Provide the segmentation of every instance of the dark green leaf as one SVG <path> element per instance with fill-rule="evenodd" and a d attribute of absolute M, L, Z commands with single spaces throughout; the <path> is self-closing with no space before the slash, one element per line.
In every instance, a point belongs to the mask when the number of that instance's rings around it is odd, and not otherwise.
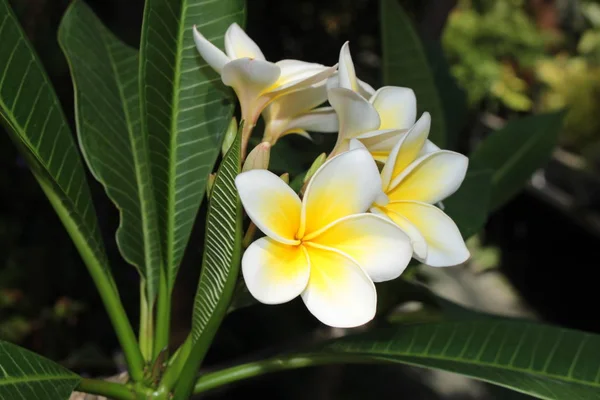
<path fill-rule="evenodd" d="M 444 147 L 446 143 L 445 121 L 444 114 L 438 91 L 435 85 L 435 80 L 420 39 L 414 28 L 410 19 L 396 0 L 380 0 L 381 4 L 382 43 L 383 61 L 383 80 L 385 85 L 401 86 L 413 89 L 416 95 L 419 115 L 425 111 L 431 112 L 432 124 L 429 139 L 440 147 Z"/>
<path fill-rule="evenodd" d="M 465 240 L 477 233 L 484 227 L 488 216 L 492 177 L 491 171 L 483 170 L 475 171 L 471 168 L 467 174 L 461 186 L 457 192 L 443 202 L 446 214 L 450 216 L 457 225 L 462 235 Z"/>
<path fill-rule="evenodd" d="M 220 78 L 201 58 L 194 45 L 192 30 L 195 23 L 203 35 L 222 48 L 224 32 L 232 22 L 242 23 L 245 12 L 244 0 L 146 0 L 140 50 L 140 78 L 142 114 L 142 130 L 148 131 L 154 190 L 159 219 L 159 230 L 163 233 L 162 242 L 163 255 L 168 273 L 168 283 L 172 285 L 200 205 L 204 196 L 207 178 L 219 154 L 223 136 L 230 122 L 234 104 L 229 90 L 222 85 Z"/>
<path fill-rule="evenodd" d="M 584 400 L 600 399 L 600 366 L 598 355 L 600 351 L 600 336 L 577 331 L 528 322 L 498 318 L 453 322 L 442 322 L 396 326 L 360 335 L 346 337 L 328 344 L 325 349 L 326 354 L 364 357 L 364 361 L 396 362 L 454 372 L 544 399 L 563 400 Z"/>
<path fill-rule="evenodd" d="M 0 398 L 8 400 L 33 400 L 37 399 L 50 400 L 67 400 L 80 381 L 80 377 L 49 360 L 31 352 L 9 343 L 0 341 Z"/>
<path fill-rule="evenodd" d="M 75 90 L 76 118 L 79 140 L 87 163 L 97 180 L 102 183 L 121 214 L 121 223 L 117 231 L 117 243 L 124 258 L 138 269 L 146 281 L 147 297 L 151 302 L 156 294 L 160 272 L 160 246 L 157 219 L 151 181 L 147 138 L 140 130 L 138 59 L 138 51 L 122 43 L 108 30 L 83 1 L 75 0 L 68 9 L 63 18 L 59 31 L 59 40 L 71 68 Z"/>
<path fill-rule="evenodd" d="M 199 284 L 195 299 L 191 336 L 192 340 L 192 348 L 175 395 L 191 392 L 194 378 L 202 360 L 211 343 L 222 320 L 226 314 L 235 289 L 240 265 L 242 232 L 242 210 L 235 183 L 235 177 L 240 173 L 241 163 L 241 128 L 237 137 L 225 156 L 219 168 L 210 196 L 206 228 L 205 250 Z"/>
<path fill-rule="evenodd" d="M 0 0 L 0 35 L 2 42 L 0 49 L 0 109 L 1 119 L 13 141 L 18 147 L 73 240 L 83 258 L 86 260 L 92 274 L 109 274 L 104 248 L 99 232 L 94 209 L 81 160 L 71 133 L 54 91 L 37 57 L 8 4 L 6 0 Z"/>
<path fill-rule="evenodd" d="M 521 190 L 533 173 L 545 164 L 550 157 L 562 128 L 563 112 L 553 113 L 530 116 L 508 122 L 506 126 L 490 135 L 479 146 L 470 156 L 471 167 L 475 170 L 482 169 L 488 169 L 493 171 L 490 210 L 495 210 L 502 206 Z"/>

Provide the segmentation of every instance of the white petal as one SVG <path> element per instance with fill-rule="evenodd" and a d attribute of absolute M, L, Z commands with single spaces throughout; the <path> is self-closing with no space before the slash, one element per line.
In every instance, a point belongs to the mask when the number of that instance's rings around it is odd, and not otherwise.
<path fill-rule="evenodd" d="M 442 150 L 439 147 L 429 140 L 427 140 L 418 157 L 434 152 Z"/>
<path fill-rule="evenodd" d="M 282 180 L 278 176 L 267 170 L 256 169 L 237 175 L 235 181 L 242 203 L 248 215 L 258 228 L 268 236 L 282 243 L 289 244 L 297 244 L 296 236 L 300 225 L 301 202 L 297 194 Z"/>
<path fill-rule="evenodd" d="M 308 284 L 301 297 L 309 311 L 324 324 L 334 327 L 345 328 L 360 326 L 372 320 L 375 315 L 377 303 L 377 296 L 374 284 L 362 269 L 353 260 L 342 253 L 320 249 L 311 246 L 307 246 L 311 267 L 311 271 Z"/>
<path fill-rule="evenodd" d="M 455 192 L 463 182 L 468 165 L 468 158 L 461 154 L 450 151 L 443 150 L 424 155 L 416 160 L 405 169 L 403 173 L 393 179 L 386 192 L 391 201 L 418 201 L 433 204 L 443 200 Z"/>
<path fill-rule="evenodd" d="M 339 83 L 340 87 L 352 90 L 352 91 L 357 92 L 359 91 L 359 88 L 356 75 L 354 66 L 349 49 L 349 42 L 345 42 L 340 51 L 339 60 L 338 72 L 339 78 Z"/>
<path fill-rule="evenodd" d="M 327 100 L 327 92 L 324 84 L 310 86 L 278 97 L 266 108 L 263 114 L 265 121 L 289 119 L 305 113 L 322 104 Z"/>
<path fill-rule="evenodd" d="M 386 218 L 395 224 L 406 233 L 410 239 L 410 241 L 415 257 L 421 260 L 427 258 L 427 243 L 424 237 L 414 224 L 413 224 L 406 218 L 385 207 L 373 207 L 370 211 L 375 214 Z"/>
<path fill-rule="evenodd" d="M 273 86 L 278 79 L 280 74 L 280 69 L 275 64 L 261 60 L 254 60 L 247 58 L 242 58 L 233 60 L 225 65 L 222 72 L 222 80 L 224 84 L 233 87 L 239 100 L 242 111 L 242 118 L 248 124 L 254 125 L 260 114 L 270 99 L 262 95 L 265 91 Z"/>
<path fill-rule="evenodd" d="M 368 150 L 366 147 L 360 140 L 356 139 L 351 139 L 349 143 L 349 150 L 362 149 L 369 151 Z"/>
<path fill-rule="evenodd" d="M 375 89 L 367 83 L 359 79 L 357 79 L 359 89 L 358 93 L 366 99 L 368 99 L 375 93 Z M 327 90 L 334 88 L 340 87 L 339 72 L 335 72 L 332 76 L 328 78 L 326 82 Z"/>
<path fill-rule="evenodd" d="M 307 285 L 310 274 L 310 266 L 307 253 L 303 245 L 292 246 L 279 243 L 269 238 L 263 237 L 252 243 L 245 252 L 242 259 L 242 271 L 245 283 L 252 296 L 262 303 L 269 304 L 280 304 L 291 300 L 300 295 Z"/>
<path fill-rule="evenodd" d="M 356 214 L 335 221 L 309 242 L 340 251 L 349 256 L 358 263 L 374 282 L 382 282 L 397 278 L 405 269 L 412 257 L 412 247 L 409 237 L 393 222 L 373 214 Z"/>
<path fill-rule="evenodd" d="M 367 150 L 357 149 L 340 154 L 325 162 L 315 173 L 308 183 L 302 203 L 302 222 L 301 231 L 306 239 L 320 229 L 341 218 L 354 214 L 366 212 L 376 198 L 381 192 L 381 186 L 378 168 Z"/>
<path fill-rule="evenodd" d="M 379 116 L 377 112 L 374 108 L 368 101 L 358 94 L 348 89 L 342 88 L 333 88 L 328 91 L 329 102 L 335 110 L 338 115 L 339 123 L 339 135 L 338 140 L 348 140 L 355 138 L 361 134 L 372 131 L 377 129 L 380 123 Z"/>
<path fill-rule="evenodd" d="M 299 116 L 291 120 L 288 126 L 288 129 L 293 130 L 300 129 L 313 132 L 333 133 L 338 131 L 338 120 L 337 115 L 332 107 L 321 107 L 323 108 L 318 108 Z"/>
<path fill-rule="evenodd" d="M 418 120 L 408 132 L 402 136 L 391 152 L 382 171 L 382 184 L 385 191 L 392 180 L 392 179 L 398 176 L 417 158 L 425 144 L 430 130 L 431 121 L 430 114 L 425 112 L 422 117 Z"/>
<path fill-rule="evenodd" d="M 406 133 L 406 130 L 400 129 L 389 129 L 385 130 L 376 130 L 362 134 L 357 137 L 367 148 L 375 159 L 376 160 L 382 162 L 386 162 L 390 153 L 394 147 Z"/>
<path fill-rule="evenodd" d="M 280 95 L 317 84 L 325 83 L 326 79 L 330 77 L 336 70 L 337 66 L 327 67 L 320 64 L 310 63 L 294 60 L 283 60 L 276 63 L 281 70 L 281 75 L 274 88 L 269 92 Z"/>
<path fill-rule="evenodd" d="M 400 87 L 387 86 L 379 89 L 373 96 L 370 101 L 378 112 L 381 120 L 381 125 L 378 129 L 409 129 L 415 123 L 417 110 L 416 105 L 416 98 L 413 90 L 408 88 Z"/>
<path fill-rule="evenodd" d="M 266 60 L 262 52 L 258 46 L 245 32 L 237 23 L 232 23 L 226 32 L 225 37 L 225 47 L 227 55 L 232 59 L 247 58 L 262 60 Z"/>
<path fill-rule="evenodd" d="M 470 254 L 460 233 L 455 223 L 442 211 L 436 207 L 428 204 L 417 202 L 391 202 L 386 208 L 404 216 L 421 232 L 427 243 L 427 256 L 421 261 L 428 265 L 436 267 L 450 266 L 457 265 L 464 262 L 469 258 Z"/>
<path fill-rule="evenodd" d="M 209 41 L 197 30 L 196 25 L 193 28 L 193 35 L 195 44 L 197 49 L 204 60 L 215 70 L 220 73 L 222 72 L 224 65 L 231 61 L 229 57 L 224 53 L 216 46 Z"/>

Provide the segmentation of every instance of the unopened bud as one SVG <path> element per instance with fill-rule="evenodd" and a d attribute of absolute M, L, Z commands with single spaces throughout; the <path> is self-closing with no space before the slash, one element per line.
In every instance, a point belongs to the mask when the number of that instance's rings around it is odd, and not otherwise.
<path fill-rule="evenodd" d="M 283 174 L 279 177 L 287 184 L 289 184 L 290 180 L 289 172 L 288 174 L 287 172 Z"/>
<path fill-rule="evenodd" d="M 242 172 L 244 172 L 255 169 L 268 169 L 270 159 L 270 155 L 271 145 L 269 142 L 262 142 L 253 149 L 248 155 L 243 165 Z"/>
<path fill-rule="evenodd" d="M 222 152 L 223 156 L 225 155 L 233 143 L 237 135 L 238 129 L 237 118 L 233 117 L 227 129 L 222 145 Z"/>
<path fill-rule="evenodd" d="M 326 153 L 321 153 L 315 160 L 307 172 L 304 178 L 303 182 L 306 183 L 310 180 L 315 173 L 324 163 L 326 159 Z"/>

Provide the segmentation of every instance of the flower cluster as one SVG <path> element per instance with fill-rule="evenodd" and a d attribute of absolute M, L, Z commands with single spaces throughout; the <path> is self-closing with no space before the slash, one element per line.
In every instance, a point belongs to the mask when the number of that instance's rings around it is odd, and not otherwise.
<path fill-rule="evenodd" d="M 417 121 L 416 98 L 412 89 L 388 86 L 376 90 L 357 78 L 347 42 L 341 49 L 338 64 L 333 67 L 293 60 L 285 60 L 274 63 L 266 61 L 259 47 L 234 23 L 225 34 L 225 54 L 194 29 L 194 39 L 199 52 L 209 65 L 221 74 L 223 83 L 233 88 L 240 102 L 244 129 L 242 141 L 245 146 L 260 114 L 266 123 L 263 141 L 246 159 L 253 164 L 236 178 L 236 185 L 246 213 L 265 236 L 251 243 L 242 257 L 242 272 L 249 291 L 259 301 L 266 304 L 280 304 L 300 296 L 311 313 L 323 323 L 335 327 L 352 327 L 364 324 L 375 316 L 377 297 L 374 283 L 398 278 L 413 257 L 427 265 L 440 267 L 460 264 L 468 259 L 469 253 L 455 223 L 436 205 L 456 191 L 465 177 L 468 159 L 461 154 L 441 149 L 428 140 L 431 118 L 426 112 Z M 268 157 L 261 156 L 283 135 L 294 133 L 309 137 L 308 132 L 338 132 L 337 141 L 327 160 L 312 175 L 301 198 L 283 179 L 268 171 Z M 327 100 L 332 107 L 320 107 Z"/>

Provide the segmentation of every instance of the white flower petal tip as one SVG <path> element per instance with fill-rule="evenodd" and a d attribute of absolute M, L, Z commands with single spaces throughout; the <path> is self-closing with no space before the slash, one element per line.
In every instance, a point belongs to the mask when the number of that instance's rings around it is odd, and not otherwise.
<path fill-rule="evenodd" d="M 225 34 L 225 47 L 227 55 L 232 59 L 246 58 L 265 60 L 265 58 L 262 52 L 258 46 L 246 33 L 238 24 L 234 22 L 230 25 Z"/>
<path fill-rule="evenodd" d="M 320 321 L 329 326 L 341 328 L 350 328 L 366 324 L 374 318 L 377 305 L 377 298 L 375 286 L 369 277 L 355 261 L 339 252 L 311 247 L 307 247 L 311 266 L 311 271 L 308 284 L 301 296 L 308 310 Z"/>
<path fill-rule="evenodd" d="M 242 203 L 249 217 L 261 231 L 271 238 L 281 243 L 291 245 L 300 244 L 296 237 L 300 224 L 301 202 L 297 194 L 282 180 L 276 175 L 269 171 L 261 169 L 255 169 L 240 174 L 236 177 L 235 182 Z"/>
<path fill-rule="evenodd" d="M 316 172 L 309 182 L 302 203 L 302 215 L 303 227 L 301 231 L 308 238 L 334 221 L 349 215 L 366 212 L 381 190 L 379 172 L 376 164 L 368 151 L 360 149 L 345 152 L 328 160 Z"/>
<path fill-rule="evenodd" d="M 244 279 L 250 293 L 260 302 L 266 304 L 279 304 L 287 302 L 300 295 L 307 286 L 310 274 L 310 265 L 306 251 L 303 246 L 292 246 L 281 244 L 269 238 L 261 238 L 251 244 L 245 252 L 242 259 L 242 271 Z"/>
<path fill-rule="evenodd" d="M 193 29 L 193 35 L 195 44 L 197 49 L 204 60 L 215 70 L 220 73 L 223 69 L 226 64 L 231 61 L 229 57 L 218 48 L 209 41 L 198 31 L 196 26 L 194 24 Z"/>
<path fill-rule="evenodd" d="M 381 282 L 391 280 L 400 276 L 408 265 L 413 253 L 410 238 L 393 222 L 374 214 L 356 214 L 338 220 L 331 224 L 312 240 L 312 242 L 328 248 L 334 248 L 353 259 L 367 274 L 375 282 Z"/>
<path fill-rule="evenodd" d="M 339 76 L 339 83 L 340 87 L 348 89 L 353 91 L 358 92 L 359 88 L 356 76 L 354 65 L 351 56 L 349 48 L 349 41 L 345 42 L 340 51 L 339 60 L 338 72 Z"/>
<path fill-rule="evenodd" d="M 381 125 L 378 129 L 409 129 L 415 123 L 417 110 L 416 97 L 414 91 L 408 88 L 391 86 L 386 86 L 377 90 L 370 100 L 378 112 L 381 119 Z"/>
<path fill-rule="evenodd" d="M 427 255 L 424 257 L 419 257 L 422 262 L 430 266 L 439 267 L 455 266 L 465 262 L 470 257 L 470 253 L 455 223 L 443 211 L 436 207 L 425 203 L 410 201 L 404 202 L 394 202 L 389 204 L 386 208 L 396 214 L 405 217 L 419 231 L 427 244 Z"/>

